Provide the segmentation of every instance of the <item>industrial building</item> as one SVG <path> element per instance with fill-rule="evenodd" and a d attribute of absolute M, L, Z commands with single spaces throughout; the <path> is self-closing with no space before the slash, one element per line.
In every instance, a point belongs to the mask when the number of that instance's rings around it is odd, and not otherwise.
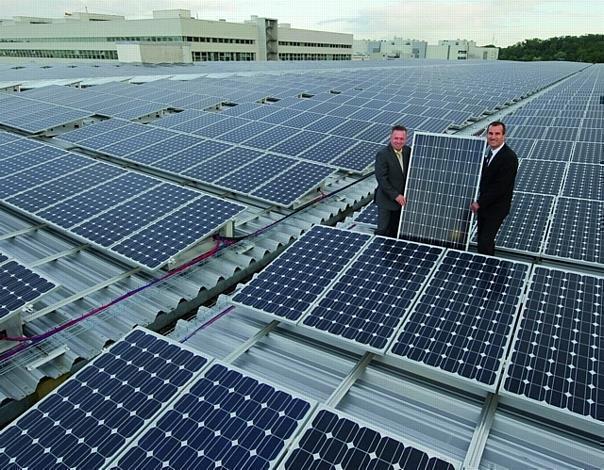
<path fill-rule="evenodd" d="M 353 40 L 353 53 L 355 59 L 391 59 L 395 58 L 410 59 L 473 60 L 497 60 L 499 51 L 497 47 L 478 47 L 475 41 L 461 40 L 440 40 L 437 45 L 429 44 L 425 41 L 413 39 L 404 39 L 400 37 L 395 37 L 390 40 Z"/>
<path fill-rule="evenodd" d="M 167 63 L 187 63 L 203 61 L 320 60 L 351 60 L 353 35 L 293 28 L 288 23 L 279 24 L 277 19 L 259 18 L 255 16 L 243 23 L 192 19 L 190 10 L 154 10 L 153 18 L 128 20 L 123 16 L 82 12 L 66 13 L 64 18 L 48 18 L 19 16 L 8 20 L 0 20 L 0 62 L 34 62 L 43 63 L 84 61 L 88 62 Z"/>

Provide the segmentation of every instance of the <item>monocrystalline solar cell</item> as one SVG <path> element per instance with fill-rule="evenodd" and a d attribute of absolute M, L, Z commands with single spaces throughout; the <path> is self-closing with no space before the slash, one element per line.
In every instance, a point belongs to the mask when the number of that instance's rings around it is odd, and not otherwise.
<path fill-rule="evenodd" d="M 299 397 L 229 366 L 215 363 L 199 378 L 137 438 L 136 442 L 118 458 L 115 469 L 146 468 L 185 468 L 208 469 L 221 468 L 227 470 L 273 468 L 283 455 L 300 426 L 304 423 L 314 404 L 309 400 Z"/>
<path fill-rule="evenodd" d="M 159 119 L 152 121 L 152 125 L 160 127 L 171 128 L 177 125 L 192 119 L 198 117 L 202 114 L 200 111 L 194 110 L 184 110 L 184 111 L 167 115 Z"/>
<path fill-rule="evenodd" d="M 236 128 L 222 134 L 218 139 L 231 143 L 240 143 L 275 127 L 271 124 L 259 122 L 249 122 L 249 123 Z"/>
<path fill-rule="evenodd" d="M 398 337 L 391 348 L 390 354 L 405 358 L 404 364 L 410 363 L 420 370 L 432 369 L 466 379 L 484 389 L 494 390 L 503 365 L 506 349 L 513 328 L 529 268 L 528 264 L 510 261 L 471 253 L 449 250 L 437 268 L 404 324 Z"/>
<path fill-rule="evenodd" d="M 15 134 L 12 134 L 8 132 L 0 131 L 0 147 L 5 144 L 11 142 L 21 139 L 21 137 Z"/>
<path fill-rule="evenodd" d="M 283 171 L 297 163 L 297 160 L 277 155 L 265 154 L 248 164 L 214 182 L 215 185 L 239 192 L 244 193 L 249 193 Z"/>
<path fill-rule="evenodd" d="M 161 159 L 173 156 L 182 150 L 191 148 L 202 142 L 202 139 L 184 134 L 176 134 L 169 138 L 152 145 L 146 147 L 127 156 L 127 160 L 133 161 L 142 164 L 151 164 Z"/>
<path fill-rule="evenodd" d="M 406 188 L 407 204 L 401 212 L 400 237 L 407 239 L 466 249 L 469 239 L 470 220 L 471 216 L 469 206 L 476 196 L 486 144 L 485 140 L 469 137 L 458 137 L 417 133 L 414 137 Z"/>
<path fill-rule="evenodd" d="M 130 124 L 126 121 L 117 119 L 108 119 L 88 125 L 85 125 L 79 128 L 59 135 L 58 138 L 71 142 L 76 143 L 86 139 L 103 133 L 112 131 L 118 128 Z"/>
<path fill-rule="evenodd" d="M 579 163 L 604 164 L 604 143 L 600 142 L 577 142 L 574 149 L 572 160 L 574 162 Z M 0 147 L 1 152 L 2 147 Z"/>
<path fill-rule="evenodd" d="M 144 330 L 137 329 L 103 353 L 19 418 L 0 433 L 0 468 L 68 468 L 85 470 L 104 467 L 139 431 L 209 362 L 205 357 L 165 338 Z"/>
<path fill-rule="evenodd" d="M 402 320 L 444 249 L 389 238 L 377 237 L 361 251 L 359 256 L 342 274 L 333 286 L 331 286 L 316 305 L 302 321 L 304 325 L 320 330 L 342 339 L 356 343 L 377 352 L 384 351 L 400 325 Z"/>
<path fill-rule="evenodd" d="M 113 156 L 122 157 L 138 151 L 147 147 L 165 140 L 176 135 L 168 130 L 160 129 L 153 129 L 120 141 L 98 149 L 102 153 Z"/>
<path fill-rule="evenodd" d="M 380 123 L 376 123 L 362 131 L 355 136 L 355 138 L 369 141 L 377 143 L 384 143 L 389 140 L 391 132 L 391 126 L 387 124 Z"/>
<path fill-rule="evenodd" d="M 210 112 L 201 112 L 198 116 L 194 118 L 173 126 L 170 129 L 175 130 L 182 132 L 190 133 L 194 133 L 198 130 L 204 127 L 214 124 L 223 120 L 228 117 L 220 113 Z"/>
<path fill-rule="evenodd" d="M 304 152 L 309 148 L 327 138 L 327 135 L 315 132 L 303 130 L 289 138 L 272 147 L 271 151 L 291 156 L 298 156 Z"/>
<path fill-rule="evenodd" d="M 296 129 L 283 126 L 271 126 L 271 128 L 262 134 L 256 135 L 244 142 L 244 145 L 264 150 L 266 150 L 292 137 L 296 134 L 303 131 L 294 130 Z"/>
<path fill-rule="evenodd" d="M 221 142 L 209 141 L 201 141 L 200 143 L 187 148 L 173 155 L 164 158 L 164 159 L 153 162 L 153 167 L 175 173 L 182 173 L 188 169 L 218 155 L 230 148 L 230 146 Z"/>
<path fill-rule="evenodd" d="M 567 162 L 571 160 L 574 146 L 574 141 L 548 140 L 537 140 L 530 155 L 530 159 L 557 161 Z M 517 154 L 520 159 L 520 155 L 517 152 Z M 512 148 L 516 151 L 515 147 Z"/>
<path fill-rule="evenodd" d="M 324 115 L 318 113 L 306 112 L 302 112 L 296 116 L 281 123 L 283 125 L 300 129 L 312 124 L 319 120 Z"/>
<path fill-rule="evenodd" d="M 40 148 L 42 144 L 36 141 L 24 138 L 20 138 L 11 142 L 0 145 L 0 159 L 10 158 L 16 155 L 32 150 Z"/>
<path fill-rule="evenodd" d="M 531 413 L 545 413 L 549 418 L 552 409 L 560 411 L 559 420 L 567 424 L 571 418 L 587 431 L 600 436 L 604 423 L 604 383 L 602 383 L 600 366 L 604 352 L 601 339 L 604 335 L 604 325 L 602 318 L 604 291 L 604 278 L 543 267 L 536 267 L 532 277 L 503 385 L 505 395 L 524 400 Z"/>
<path fill-rule="evenodd" d="M 191 177 L 199 181 L 207 182 L 211 182 L 215 181 L 246 164 L 251 162 L 263 154 L 254 150 L 242 148 L 233 148 L 217 156 L 206 160 L 194 167 L 182 172 L 183 175 Z"/>
<path fill-rule="evenodd" d="M 372 124 L 367 122 L 358 120 L 352 120 L 350 119 L 345 121 L 341 124 L 327 131 L 328 133 L 344 137 L 353 137 L 360 133 L 368 128 Z"/>
<path fill-rule="evenodd" d="M 356 145 L 351 147 L 342 153 L 341 155 L 330 161 L 330 164 L 340 168 L 356 172 L 364 172 L 375 163 L 375 158 L 376 154 L 383 146 L 379 144 L 368 142 L 360 142 Z"/>
<path fill-rule="evenodd" d="M 67 152 L 56 148 L 44 145 L 40 145 L 39 148 L 4 159 L 1 163 L 0 170 L 0 178 L 5 177 L 47 162 L 54 159 L 67 155 Z"/>
<path fill-rule="evenodd" d="M 305 127 L 308 130 L 326 133 L 330 133 L 333 129 L 340 126 L 344 123 L 349 121 L 345 117 L 331 116 L 324 116 L 309 125 Z"/>
<path fill-rule="evenodd" d="M 329 136 L 328 138 L 319 142 L 318 144 L 307 150 L 299 156 L 302 158 L 322 163 L 326 163 L 335 159 L 351 148 L 358 144 L 358 141 L 338 136 Z"/>
<path fill-rule="evenodd" d="M 561 189 L 564 181 L 564 176 L 567 166 L 567 162 L 553 161 L 535 160 L 525 159 L 520 164 L 515 182 L 515 190 L 519 191 L 546 194 L 557 195 Z"/>
<path fill-rule="evenodd" d="M 311 470 L 334 469 L 348 470 L 367 469 L 449 470 L 454 470 L 455 466 L 442 458 L 436 457 L 433 452 L 420 449 L 406 440 L 394 437 L 383 431 L 332 408 L 321 408 L 301 433 L 300 437 L 294 444 L 283 465 L 284 470 Z"/>
<path fill-rule="evenodd" d="M 568 170 L 565 179 L 564 187 L 561 194 L 564 196 L 594 200 L 604 201 L 604 164 L 597 164 L 595 165 L 589 164 L 569 163 Z"/>
<path fill-rule="evenodd" d="M 377 225 L 378 209 L 378 205 L 372 202 L 363 209 L 360 212 L 355 218 L 355 222 L 360 223 L 374 227 L 378 226 Z"/>
<path fill-rule="evenodd" d="M 205 137 L 212 138 L 216 137 L 229 132 L 250 122 L 249 120 L 231 117 L 228 118 L 195 131 L 195 134 Z"/>
<path fill-rule="evenodd" d="M 305 234 L 248 283 L 233 298 L 233 302 L 281 319 L 297 322 L 309 308 L 321 295 L 347 264 L 352 261 L 369 239 L 369 235 L 319 226 L 315 226 Z"/>

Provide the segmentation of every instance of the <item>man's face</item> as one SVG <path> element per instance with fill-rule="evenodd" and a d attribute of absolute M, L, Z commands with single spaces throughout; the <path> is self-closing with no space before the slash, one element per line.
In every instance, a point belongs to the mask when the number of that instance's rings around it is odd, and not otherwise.
<path fill-rule="evenodd" d="M 391 135 L 390 142 L 393 148 L 398 151 L 402 149 L 406 142 L 407 134 L 405 131 L 400 130 L 396 130 L 391 133 Z"/>
<path fill-rule="evenodd" d="M 488 128 L 487 135 L 487 140 L 488 144 L 492 149 L 496 149 L 504 143 L 505 139 L 505 136 L 502 125 L 493 125 Z"/>

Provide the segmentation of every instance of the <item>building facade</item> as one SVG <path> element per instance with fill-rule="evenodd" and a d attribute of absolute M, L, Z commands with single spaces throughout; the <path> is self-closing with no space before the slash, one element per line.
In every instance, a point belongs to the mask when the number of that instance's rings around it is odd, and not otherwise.
<path fill-rule="evenodd" d="M 9 20 L 0 20 L 0 60 L 7 62 L 70 62 L 77 61 L 100 62 L 183 63 L 202 61 L 305 60 L 351 60 L 353 35 L 347 34 L 298 29 L 285 24 L 279 25 L 277 20 L 254 17 L 243 23 L 192 19 L 190 10 L 159 10 L 153 12 L 153 18 L 130 20 L 118 15 L 104 15 L 85 12 L 69 13 L 63 18 L 16 17 Z"/>

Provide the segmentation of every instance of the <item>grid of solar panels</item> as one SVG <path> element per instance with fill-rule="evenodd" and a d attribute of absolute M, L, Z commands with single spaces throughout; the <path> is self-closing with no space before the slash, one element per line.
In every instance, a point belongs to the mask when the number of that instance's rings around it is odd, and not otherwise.
<path fill-rule="evenodd" d="M 29 152 L 39 152 L 42 157 L 38 165 L 32 166 L 32 162 L 24 158 L 28 165 L 14 167 L 10 173 L 0 177 L 0 199 L 3 203 L 67 231 L 73 236 L 87 241 L 137 265 L 153 270 L 158 269 L 176 255 L 219 229 L 245 209 L 242 205 L 229 202 L 150 177 L 133 173 L 121 168 L 86 157 L 58 150 L 39 143 L 38 149 Z"/>
<path fill-rule="evenodd" d="M 176 401 L 159 415 L 155 420 L 117 460 L 111 468 L 129 469 L 134 468 L 221 468 L 228 470 L 271 468 L 278 462 L 314 405 L 308 400 L 296 396 L 250 376 L 230 366 L 214 363 L 200 378 L 186 388 Z"/>
<path fill-rule="evenodd" d="M 282 466 L 283 470 L 308 470 L 333 469 L 349 470 L 368 469 L 444 470 L 454 470 L 455 466 L 443 458 L 435 456 L 432 452 L 421 449 L 404 439 L 400 439 L 333 408 L 322 407 L 313 417 L 303 430 L 286 457 Z"/>
<path fill-rule="evenodd" d="M 137 329 L 115 344 L 14 422 L 0 431 L 0 468 L 65 468 L 82 469 L 101 468 L 147 424 L 189 382 L 204 368 L 208 361 L 205 357 L 165 338 L 145 330 Z"/>
<path fill-rule="evenodd" d="M 542 414 L 552 418 L 552 411 L 558 412 L 556 419 L 566 424 L 572 421 L 585 430 L 601 437 L 604 426 L 604 386 L 601 366 L 604 355 L 602 314 L 604 310 L 604 278 L 543 267 L 536 267 L 532 276 L 529 289 L 504 380 L 501 394 L 525 403 L 531 413 Z"/>
<path fill-rule="evenodd" d="M 58 286 L 54 282 L 35 272 L 0 252 L 0 318 L 4 318 L 17 311 L 23 306 L 34 302 Z"/>
<path fill-rule="evenodd" d="M 364 208 L 363 208 L 355 218 L 355 222 L 360 223 L 373 227 L 377 227 L 378 207 L 376 203 L 371 203 Z"/>
<path fill-rule="evenodd" d="M 494 392 L 502 371 L 505 352 L 510 339 L 529 270 L 528 264 L 463 252 L 448 250 L 403 325 L 399 335 L 390 348 L 388 355 L 399 358 L 404 367 L 423 371 L 432 370 L 436 377 L 446 376 L 461 383 L 478 385 L 480 388 Z"/>
<path fill-rule="evenodd" d="M 471 213 L 469 209 L 470 204 L 476 197 L 486 145 L 484 140 L 471 137 L 461 137 L 416 133 L 414 137 L 405 193 L 408 202 L 401 212 L 399 234 L 401 238 L 463 249 L 467 248 L 469 242 Z"/>

